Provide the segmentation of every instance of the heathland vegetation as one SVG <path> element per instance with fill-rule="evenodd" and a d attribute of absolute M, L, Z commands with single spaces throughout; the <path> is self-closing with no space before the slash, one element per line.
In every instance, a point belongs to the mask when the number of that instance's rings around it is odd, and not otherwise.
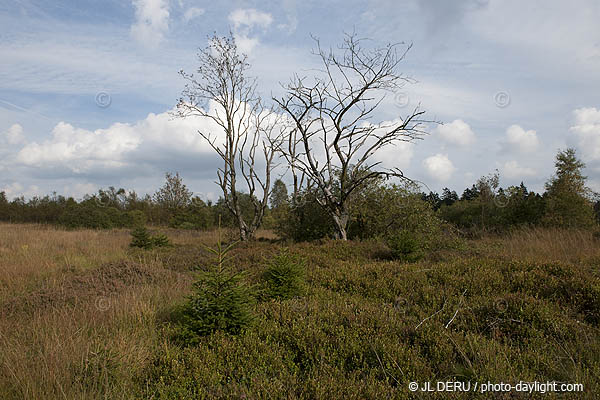
<path fill-rule="evenodd" d="M 255 81 L 244 76 L 248 66 L 232 38 L 213 38 L 199 56 L 200 67 L 195 75 L 182 74 L 189 82 L 178 105 L 177 118 L 200 117 L 214 121 L 216 131 L 200 132 L 224 163 L 216 173 L 221 196 L 215 203 L 194 196 L 178 173 L 167 173 L 164 185 L 153 194 L 140 195 L 122 188 L 109 187 L 78 200 L 56 194 L 43 197 L 9 199 L 0 192 L 0 361 L 0 399 L 199 399 L 203 398 L 398 399 L 420 398 L 408 386 L 410 382 L 520 383 L 550 381 L 584 385 L 574 398 L 594 398 L 600 390 L 600 268 L 599 202 L 586 185 L 583 165 L 572 148 L 557 152 L 554 172 L 542 193 L 534 193 L 523 184 L 502 188 L 498 172 L 482 177 L 460 195 L 446 188 L 441 194 L 425 191 L 396 168 L 385 169 L 371 157 L 387 145 L 422 138 L 422 111 L 416 109 L 407 117 L 378 124 L 370 122 L 381 92 L 392 92 L 408 80 L 395 70 L 406 54 L 392 45 L 370 51 L 354 36 L 347 36 L 337 55 L 316 46 L 324 73 L 312 82 L 296 76 L 270 108 L 255 94 Z M 434 398 L 491 398 L 489 393 L 467 392 L 418 393 Z M 273 179 L 276 160 L 285 165 L 287 182 Z M 558 394 L 533 392 L 527 398 L 558 398 Z M 512 399 L 516 392 L 499 394 Z M 220 112 L 212 113 L 207 100 Z"/>
<path fill-rule="evenodd" d="M 571 149 L 557 155 L 556 173 L 541 196 L 521 187 L 498 189 L 496 175 L 484 177 L 459 197 L 451 192 L 423 194 L 409 186 L 387 185 L 377 180 L 357 191 L 348 227 L 349 241 L 333 240 L 336 229 L 307 190 L 295 202 L 277 182 L 264 220 L 269 229 L 257 230 L 255 240 L 238 243 L 239 230 L 219 203 L 195 203 L 178 175 L 167 175 L 171 182 L 157 191 L 170 198 L 165 188 L 176 188 L 186 201 L 165 204 L 157 194 L 129 204 L 135 195 L 110 188 L 80 202 L 58 197 L 1 203 L 0 211 L 13 222 L 0 224 L 0 391 L 3 399 L 114 398 L 196 399 L 205 398 L 413 398 L 408 382 L 441 381 L 487 382 L 554 381 L 584 384 L 584 392 L 572 394 L 573 398 L 592 398 L 600 389 L 600 244 L 592 204 L 582 183 L 581 167 Z M 484 394 L 444 393 L 444 398 L 489 398 Z M 87 229 L 91 214 L 96 220 Z"/>

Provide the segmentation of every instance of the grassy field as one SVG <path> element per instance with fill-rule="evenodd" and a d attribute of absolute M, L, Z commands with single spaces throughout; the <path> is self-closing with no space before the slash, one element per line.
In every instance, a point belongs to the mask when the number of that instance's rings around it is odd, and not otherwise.
<path fill-rule="evenodd" d="M 523 230 L 501 238 L 490 237 L 466 242 L 462 248 L 428 255 L 426 259 L 412 264 L 390 261 L 385 246 L 372 242 L 332 242 L 288 244 L 290 251 L 305 258 L 307 288 L 303 296 L 284 301 L 258 301 L 254 307 L 255 322 L 244 334 L 234 337 L 219 332 L 203 338 L 198 346 L 186 348 L 173 339 L 172 310 L 190 294 L 195 268 L 207 268 L 209 255 L 199 244 L 215 245 L 216 233 L 165 230 L 175 247 L 149 251 L 129 249 L 129 231 L 66 231 L 43 226 L 0 224 L 0 399 L 184 399 L 213 398 L 318 399 L 501 398 L 597 398 L 600 387 L 600 241 L 587 232 L 535 230 Z M 409 382 L 439 382 L 507 383 L 555 381 L 584 384 L 584 393 L 544 394 L 456 392 L 414 393 L 408 390 Z M 235 247 L 233 268 L 246 271 L 247 282 L 260 286 L 266 260 L 284 245 L 264 231 L 260 240 Z"/>

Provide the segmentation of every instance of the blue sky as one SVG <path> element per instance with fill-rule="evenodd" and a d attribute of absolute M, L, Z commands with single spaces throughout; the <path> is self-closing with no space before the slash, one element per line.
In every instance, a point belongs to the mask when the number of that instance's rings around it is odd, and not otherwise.
<path fill-rule="evenodd" d="M 197 48 L 205 46 L 208 34 L 233 32 L 241 48 L 247 52 L 262 94 L 267 98 L 280 92 L 279 82 L 286 82 L 295 71 L 307 73 L 319 61 L 310 55 L 313 34 L 324 44 L 335 46 L 349 30 L 371 39 L 374 45 L 402 41 L 414 44 L 400 70 L 418 81 L 404 88 L 401 96 L 387 98 L 375 116 L 382 121 L 397 118 L 419 103 L 429 117 L 445 123 L 429 127 L 429 136 L 415 144 L 388 149 L 379 156 L 386 165 L 403 167 L 407 176 L 423 181 L 434 191 L 446 186 L 459 191 L 498 168 L 502 187 L 523 182 L 538 192 L 553 172 L 553 160 L 557 150 L 572 145 L 588 165 L 589 186 L 600 191 L 600 24 L 600 4 L 597 0 L 549 1 L 478 0 L 266 1 L 211 2 L 191 0 L 0 0 L 0 189 L 11 197 L 41 195 L 53 191 L 78 197 L 110 185 L 152 193 L 162 184 L 165 171 L 179 171 L 190 188 L 201 196 L 214 199 L 219 195 L 214 180 L 219 161 L 196 133 L 195 121 L 174 121 L 167 112 L 175 106 L 184 84 L 177 71 L 194 71 Z"/>

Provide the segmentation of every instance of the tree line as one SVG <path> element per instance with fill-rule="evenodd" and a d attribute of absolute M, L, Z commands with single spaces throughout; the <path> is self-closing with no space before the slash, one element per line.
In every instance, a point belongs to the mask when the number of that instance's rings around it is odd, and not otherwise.
<path fill-rule="evenodd" d="M 594 228 L 600 220 L 600 201 L 594 200 L 594 194 L 585 185 L 586 178 L 582 172 L 584 165 L 577 157 L 573 148 L 558 152 L 555 164 L 556 172 L 546 183 L 544 193 L 539 194 L 527 189 L 524 183 L 503 188 L 499 185 L 500 178 L 497 172 L 482 177 L 460 195 L 446 187 L 441 193 L 420 191 L 418 185 L 411 183 L 390 184 L 384 178 L 370 179 L 353 192 L 348 213 L 347 237 L 351 239 L 364 239 L 384 236 L 402 230 L 414 233 L 421 238 L 425 235 L 442 235 L 444 229 L 455 229 L 466 234 L 475 234 L 481 232 L 503 232 L 518 226 L 547 226 L 581 228 Z M 146 224 L 184 229 L 212 229 L 222 220 L 223 226 L 239 228 L 238 219 L 231 211 L 223 197 L 214 202 L 202 200 L 188 189 L 179 173 L 166 173 L 164 184 L 153 194 L 139 196 L 136 192 L 110 187 L 84 197 L 80 200 L 55 194 L 27 199 L 19 197 L 9 201 L 4 192 L 0 192 L 0 220 L 9 222 L 55 224 L 70 228 L 131 228 Z M 336 236 L 336 226 L 328 209 L 318 202 L 318 188 L 308 187 L 291 194 L 282 179 L 276 179 L 272 187 L 268 203 L 264 210 L 263 227 L 277 231 L 281 236 L 296 240 L 312 240 Z M 243 218 L 250 219 L 255 212 L 256 200 L 250 194 L 237 192 L 238 206 Z M 341 185 L 339 178 L 333 184 L 334 189 Z"/>

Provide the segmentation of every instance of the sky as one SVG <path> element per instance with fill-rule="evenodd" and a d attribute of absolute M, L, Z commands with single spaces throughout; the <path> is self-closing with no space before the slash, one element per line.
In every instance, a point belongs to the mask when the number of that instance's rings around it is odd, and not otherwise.
<path fill-rule="evenodd" d="M 573 146 L 587 166 L 588 186 L 600 192 L 600 23 L 600 3 L 596 0 L 381 0 L 230 1 L 168 0 L 0 0 L 0 189 L 10 198 L 23 195 L 28 198 L 53 192 L 78 198 L 111 185 L 142 193 L 154 193 L 164 181 L 165 171 L 179 172 L 190 189 L 201 198 L 214 200 L 220 196 L 215 174 L 221 162 L 197 132 L 206 122 L 171 117 L 185 83 L 178 71 L 194 72 L 197 67 L 197 49 L 205 47 L 210 34 L 233 34 L 240 49 L 249 56 L 250 74 L 258 79 L 258 88 L 265 100 L 282 94 L 281 83 L 286 83 L 294 73 L 309 74 L 319 63 L 311 53 L 316 36 L 327 47 L 340 45 L 345 33 L 354 31 L 374 46 L 401 42 L 413 45 L 398 71 L 414 80 L 395 95 L 386 97 L 373 117 L 380 122 L 404 117 L 418 104 L 428 118 L 442 123 L 427 126 L 428 135 L 414 143 L 388 148 L 377 156 L 386 167 L 401 167 L 406 176 L 423 182 L 427 190 L 439 191 L 446 186 L 460 193 L 480 177 L 499 170 L 501 186 L 517 185 L 523 180 L 529 189 L 541 192 L 554 171 L 554 158 L 558 150 Z"/>

